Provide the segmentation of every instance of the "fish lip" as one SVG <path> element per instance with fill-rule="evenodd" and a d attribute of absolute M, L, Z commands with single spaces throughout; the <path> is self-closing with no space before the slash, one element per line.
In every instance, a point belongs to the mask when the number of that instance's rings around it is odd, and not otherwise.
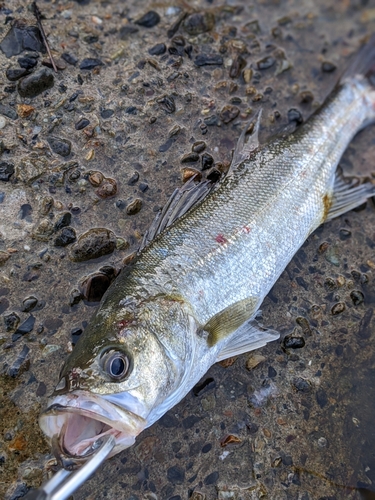
<path fill-rule="evenodd" d="M 109 456 L 112 456 L 133 444 L 137 435 L 146 427 L 147 421 L 129 409 L 121 407 L 112 402 L 107 401 L 101 396 L 83 391 L 76 391 L 67 395 L 54 397 L 51 403 L 41 415 L 39 420 L 41 428 L 51 442 L 53 451 L 58 461 L 64 468 L 71 469 L 78 467 L 88 460 L 95 451 L 102 437 L 110 434 L 114 435 L 116 443 Z"/>

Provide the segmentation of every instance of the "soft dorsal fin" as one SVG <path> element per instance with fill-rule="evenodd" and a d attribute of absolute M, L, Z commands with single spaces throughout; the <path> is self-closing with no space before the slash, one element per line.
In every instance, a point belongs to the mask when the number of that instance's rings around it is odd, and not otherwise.
<path fill-rule="evenodd" d="M 342 170 L 339 168 L 336 173 L 332 198 L 330 207 L 325 220 L 329 220 L 339 216 L 361 205 L 370 197 L 375 196 L 375 185 L 370 181 L 366 181 L 361 184 L 357 178 L 349 178 L 347 179 L 343 177 Z"/>
<path fill-rule="evenodd" d="M 228 174 L 232 173 L 236 168 L 239 165 L 244 161 L 250 158 L 250 154 L 254 151 L 259 148 L 259 137 L 258 139 L 260 123 L 262 114 L 262 109 L 260 109 L 254 119 L 252 119 L 250 123 L 246 125 L 239 138 L 237 144 L 235 151 L 234 150 L 231 166 Z M 246 140 L 246 135 L 249 128 L 252 123 L 254 123 L 253 130 L 250 136 Z"/>
<path fill-rule="evenodd" d="M 166 228 L 168 227 L 189 210 L 203 200 L 211 190 L 213 186 L 209 181 L 204 181 L 196 184 L 194 177 L 193 177 L 180 188 L 175 189 L 171 196 L 161 211 L 158 212 L 149 229 L 145 234 L 139 249 L 138 253 L 142 251 L 152 240 Z"/>

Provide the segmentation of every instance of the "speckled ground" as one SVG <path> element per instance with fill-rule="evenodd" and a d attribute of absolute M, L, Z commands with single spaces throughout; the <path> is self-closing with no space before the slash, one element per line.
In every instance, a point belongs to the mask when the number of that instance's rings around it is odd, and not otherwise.
<path fill-rule="evenodd" d="M 57 379 L 61 364 L 94 310 L 95 302 L 88 302 L 94 273 L 98 273 L 99 293 L 135 249 L 156 212 L 191 168 L 201 171 L 202 156 L 193 163 L 180 162 L 198 140 L 206 142 L 206 161 L 215 165 L 202 173 L 217 178 L 229 165 L 232 150 L 247 118 L 263 107 L 261 138 L 263 142 L 281 131 L 292 120 L 307 119 L 333 87 L 347 61 L 366 35 L 375 32 L 375 3 L 371 0 L 226 2 L 222 0 L 187 2 L 106 1 L 60 2 L 39 2 L 48 38 L 60 70 L 54 76 L 54 85 L 35 97 L 21 97 L 23 87 L 5 77 L 7 71 L 21 68 L 16 60 L 25 53 L 8 58 L 0 51 L 0 161 L 13 166 L 14 173 L 0 183 L 0 431 L 0 497 L 15 500 L 46 478 L 48 461 L 52 458 L 37 425 L 37 417 Z M 258 351 L 211 368 L 200 386 L 139 438 L 135 446 L 105 463 L 90 481 L 75 494 L 76 499 L 260 499 L 375 499 L 375 361 L 374 334 L 375 206 L 370 200 L 365 207 L 324 225 L 309 238 L 270 293 L 263 306 L 264 324 L 280 330 L 280 340 Z M 110 229 L 113 253 L 81 262 L 72 261 L 74 243 L 56 247 L 57 237 L 67 238 L 66 223 L 78 237 L 93 228 Z M 347 175 L 375 173 L 375 127 L 369 127 L 356 137 L 341 162 Z M 0 41 L 16 20 L 26 19 L 26 25 L 37 24 L 25 1 L 12 0 L 0 6 Z M 150 10 L 158 13 L 161 19 L 153 28 L 134 23 Z M 185 22 L 169 37 L 181 13 L 186 13 Z M 167 45 L 160 56 L 148 52 L 158 44 Z M 300 349 L 285 348 L 293 334 Z M 43 68 L 41 54 L 32 78 Z M 88 58 L 97 60 L 93 69 L 81 69 L 89 65 Z M 220 64 L 198 66 L 210 59 Z M 158 17 L 148 16 L 151 25 Z"/>

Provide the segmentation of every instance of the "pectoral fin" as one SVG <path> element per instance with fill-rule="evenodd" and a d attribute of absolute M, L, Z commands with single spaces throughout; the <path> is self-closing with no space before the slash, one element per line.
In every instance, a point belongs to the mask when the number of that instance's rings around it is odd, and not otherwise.
<path fill-rule="evenodd" d="M 333 194 L 331 198 L 325 197 L 324 206 L 325 204 L 325 215 L 324 220 L 330 220 L 347 212 L 361 205 L 370 197 L 375 196 L 375 185 L 368 181 L 361 184 L 356 178 L 348 179 L 344 178 L 340 169 L 336 173 Z"/>
<path fill-rule="evenodd" d="M 245 126 L 245 127 L 241 134 L 234 152 L 232 161 L 230 169 L 228 173 L 229 174 L 235 170 L 237 166 L 241 164 L 245 160 L 249 159 L 251 153 L 259 148 L 259 139 L 258 139 L 260 123 L 262 114 L 262 109 L 260 109 L 254 120 L 251 121 L 251 124 L 254 124 L 252 132 L 247 139 L 246 136 L 247 132 L 249 129 L 249 125 Z"/>
<path fill-rule="evenodd" d="M 220 361 L 230 357 L 239 355 L 252 350 L 262 347 L 271 341 L 277 340 L 279 338 L 279 334 L 276 330 L 267 329 L 261 326 L 257 319 L 252 319 L 241 326 L 233 336 L 233 341 L 231 342 L 218 354 L 217 361 Z"/>
<path fill-rule="evenodd" d="M 203 329 L 209 333 L 208 340 L 208 344 L 212 346 L 232 333 L 253 316 L 256 311 L 258 303 L 258 297 L 249 297 L 234 304 L 228 307 L 210 319 Z"/>

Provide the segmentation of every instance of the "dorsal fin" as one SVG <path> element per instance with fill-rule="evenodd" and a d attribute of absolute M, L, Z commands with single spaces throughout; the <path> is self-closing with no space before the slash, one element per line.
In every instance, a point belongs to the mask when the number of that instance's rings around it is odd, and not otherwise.
<path fill-rule="evenodd" d="M 250 154 L 259 147 L 259 138 L 258 140 L 260 122 L 262 114 L 262 109 L 260 109 L 254 119 L 253 119 L 246 125 L 239 138 L 234 152 L 230 169 L 228 174 L 232 173 L 236 168 L 239 165 L 244 161 L 250 158 Z M 247 133 L 249 129 L 252 124 L 254 124 L 253 129 L 251 133 L 247 139 L 246 138 Z"/>
<path fill-rule="evenodd" d="M 149 229 L 144 236 L 138 252 L 139 253 L 159 234 L 166 228 L 168 227 L 189 210 L 203 200 L 211 190 L 213 186 L 212 182 L 206 181 L 198 183 L 195 182 L 195 175 L 181 187 L 175 189 L 171 196 L 161 211 L 158 212 Z"/>

